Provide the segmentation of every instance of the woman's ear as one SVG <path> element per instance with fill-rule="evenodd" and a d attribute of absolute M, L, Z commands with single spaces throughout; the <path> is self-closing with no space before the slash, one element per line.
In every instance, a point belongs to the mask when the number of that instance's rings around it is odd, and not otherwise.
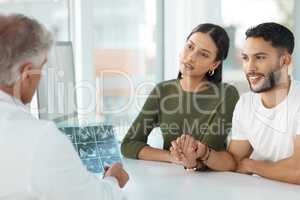
<path fill-rule="evenodd" d="M 211 69 L 209 70 L 216 70 L 221 63 L 221 61 L 216 61 L 213 65 Z"/>

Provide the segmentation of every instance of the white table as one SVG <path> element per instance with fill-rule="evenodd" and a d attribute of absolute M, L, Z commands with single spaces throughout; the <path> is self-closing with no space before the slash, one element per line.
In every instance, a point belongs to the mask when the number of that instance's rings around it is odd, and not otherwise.
<path fill-rule="evenodd" d="M 296 200 L 300 199 L 300 186 L 273 181 L 256 176 L 242 175 L 242 174 L 227 172 L 187 172 L 182 167 L 177 165 L 159 162 L 142 161 L 138 160 L 124 159 L 124 167 L 129 172 L 130 180 L 124 189 L 125 200 L 199 200 L 252 200 Z"/>

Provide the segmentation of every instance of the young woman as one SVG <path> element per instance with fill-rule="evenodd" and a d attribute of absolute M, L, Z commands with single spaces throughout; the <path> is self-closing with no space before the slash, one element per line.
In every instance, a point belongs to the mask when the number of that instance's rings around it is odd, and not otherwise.
<path fill-rule="evenodd" d="M 174 154 L 170 153 L 171 142 L 183 135 L 188 134 L 197 140 L 217 151 L 226 149 L 226 139 L 231 127 L 232 114 L 236 103 L 239 97 L 237 90 L 232 86 L 221 81 L 222 77 L 222 62 L 226 59 L 229 48 L 229 39 L 227 34 L 222 27 L 212 24 L 201 24 L 194 28 L 187 38 L 185 46 L 180 55 L 180 71 L 177 79 L 161 82 L 154 88 L 145 103 L 141 111 L 135 120 L 124 139 L 121 146 L 122 153 L 125 157 L 138 159 L 160 161 L 171 162 L 184 165 Z M 154 127 L 160 127 L 163 137 L 164 142 L 163 149 L 151 148 L 147 143 L 148 136 Z"/>

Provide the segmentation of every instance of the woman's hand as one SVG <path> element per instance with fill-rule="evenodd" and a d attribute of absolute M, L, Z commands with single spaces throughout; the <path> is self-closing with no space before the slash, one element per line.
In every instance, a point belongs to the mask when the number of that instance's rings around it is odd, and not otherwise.
<path fill-rule="evenodd" d="M 197 166 L 197 159 L 201 158 L 205 155 L 207 150 L 207 146 L 203 144 L 192 136 L 187 134 L 183 135 L 182 135 L 177 143 L 181 144 L 182 145 L 181 148 L 182 149 L 181 158 L 185 166 L 185 167 L 190 168 Z"/>
<path fill-rule="evenodd" d="M 170 162 L 182 165 L 187 168 L 193 168 L 197 166 L 197 159 L 202 157 L 205 155 L 206 151 L 206 145 L 205 145 L 193 138 L 193 136 L 185 134 L 173 141 L 172 140 L 171 145 L 170 152 L 171 158 Z"/>
<path fill-rule="evenodd" d="M 173 140 L 170 150 L 170 162 L 181 165 L 187 168 L 192 168 L 196 166 L 197 165 L 197 161 L 195 160 L 191 160 L 184 156 L 181 149 L 175 140 L 174 142 Z"/>
<path fill-rule="evenodd" d="M 171 145 L 170 149 L 170 153 L 171 159 L 170 157 L 170 162 L 177 164 L 183 165 L 183 158 L 184 158 L 182 153 L 181 144 L 177 142 L 181 142 L 178 139 L 171 142 L 172 147 Z"/>
<path fill-rule="evenodd" d="M 183 163 L 179 153 L 178 154 L 178 150 L 172 146 L 170 148 L 170 162 L 175 164 L 182 165 L 183 165 Z"/>

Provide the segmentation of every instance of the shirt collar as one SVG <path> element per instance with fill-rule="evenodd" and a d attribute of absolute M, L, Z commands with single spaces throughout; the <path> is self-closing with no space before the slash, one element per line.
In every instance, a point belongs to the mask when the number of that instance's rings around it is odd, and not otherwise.
<path fill-rule="evenodd" d="M 18 98 L 14 97 L 9 94 L 5 92 L 0 90 L 0 102 L 4 102 L 15 105 L 15 106 L 20 107 L 28 112 L 28 110 L 26 106 L 26 105 L 23 104 Z"/>

